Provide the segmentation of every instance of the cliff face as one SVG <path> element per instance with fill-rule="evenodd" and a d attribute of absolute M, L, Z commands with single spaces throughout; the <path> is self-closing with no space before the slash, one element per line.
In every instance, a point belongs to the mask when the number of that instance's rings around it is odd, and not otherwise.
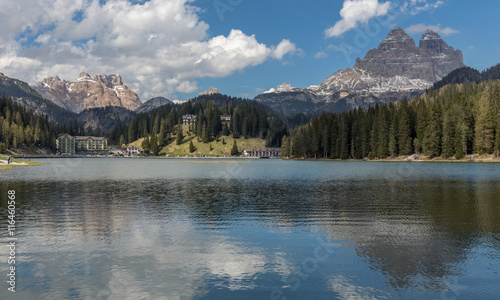
<path fill-rule="evenodd" d="M 370 49 L 363 60 L 358 58 L 354 67 L 356 69 L 362 69 L 372 74 L 385 77 L 404 76 L 410 79 L 421 79 L 432 83 L 440 79 L 445 75 L 453 70 L 464 66 L 462 54 L 460 50 L 455 50 L 451 47 L 435 32 L 428 30 L 422 36 L 419 43 L 419 47 L 415 46 L 415 41 L 405 33 L 403 29 L 398 27 L 390 32 L 387 37 L 380 44 L 377 49 Z"/>
<path fill-rule="evenodd" d="M 126 108 L 130 110 L 135 110 L 142 104 L 137 94 L 124 85 L 120 75 L 96 75 L 92 79 L 88 73 L 81 73 L 78 79 L 72 82 L 63 80 L 56 76 L 47 78 L 37 84 L 34 88 L 40 95 L 49 100 L 62 107 L 77 113 L 89 108 L 113 106 Z"/>
<path fill-rule="evenodd" d="M 282 89 L 284 88 L 272 89 L 264 94 L 258 96 L 254 99 L 285 113 L 295 111 L 288 102 L 301 103 L 301 107 L 309 107 L 304 112 L 317 112 L 319 108 L 333 107 L 331 103 L 347 103 L 336 107 L 345 107 L 349 109 L 368 106 L 374 103 L 393 101 L 398 98 L 412 97 L 424 90 L 453 70 L 464 66 L 462 52 L 451 47 L 435 32 L 427 30 L 422 36 L 417 47 L 415 42 L 402 28 L 398 27 L 389 32 L 386 38 L 375 48 L 369 50 L 363 59 L 357 58 L 354 67 L 337 71 L 326 79 L 318 86 L 310 87 L 306 89 L 294 88 Z M 307 104 L 312 102 L 312 106 Z M 325 106 L 325 102 L 330 104 Z"/>

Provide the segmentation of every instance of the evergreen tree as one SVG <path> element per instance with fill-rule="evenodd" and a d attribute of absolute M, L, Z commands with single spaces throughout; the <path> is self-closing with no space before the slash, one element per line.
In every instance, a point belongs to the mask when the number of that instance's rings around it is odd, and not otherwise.
<path fill-rule="evenodd" d="M 189 152 L 192 153 L 195 151 L 195 148 L 193 143 L 192 140 L 191 140 L 189 144 Z"/>
<path fill-rule="evenodd" d="M 180 145 L 181 144 L 184 137 L 183 136 L 182 125 L 179 125 L 178 128 L 176 139 L 176 145 Z"/>
<path fill-rule="evenodd" d="M 162 147 L 166 144 L 167 136 L 167 127 L 166 123 L 164 119 L 162 119 L 160 123 L 160 129 L 158 139 L 158 143 L 160 147 Z"/>
<path fill-rule="evenodd" d="M 492 153 L 494 144 L 494 120 L 491 111 L 492 108 L 488 97 L 485 92 L 481 98 L 481 100 L 479 104 L 478 115 L 476 119 L 475 134 L 475 149 L 479 154 Z"/>
<path fill-rule="evenodd" d="M 150 143 L 150 149 L 152 153 L 153 151 L 153 155 L 155 155 L 155 156 L 159 154 L 159 149 L 157 136 L 158 135 L 154 134 L 151 136 Z"/>
<path fill-rule="evenodd" d="M 153 126 L 153 134 L 158 134 L 160 130 L 160 115 L 161 114 L 157 113 L 154 119 Z"/>
<path fill-rule="evenodd" d="M 450 115 L 450 111 L 448 110 L 443 117 L 443 122 L 442 133 L 443 131 L 442 140 L 442 156 L 446 157 L 450 157 L 454 155 L 455 153 L 455 125 L 453 121 L 453 116 Z"/>
<path fill-rule="evenodd" d="M 423 150 L 424 154 L 434 157 L 435 156 L 439 156 L 441 153 L 441 142 L 442 132 L 441 123 L 442 125 L 441 116 L 441 107 L 438 102 L 434 102 L 430 109 L 429 115 L 430 117 L 429 122 L 426 129 L 423 144 Z"/>
<path fill-rule="evenodd" d="M 401 102 L 398 114 L 399 119 L 398 121 L 397 134 L 398 146 L 400 155 L 408 155 L 413 153 L 413 143 L 410 114 L 409 111 L 408 102 L 405 100 Z"/>
<path fill-rule="evenodd" d="M 236 140 L 234 140 L 233 145 L 231 151 L 231 156 L 233 156 L 238 155 L 239 151 L 237 145 Z"/>
<path fill-rule="evenodd" d="M 222 135 L 225 136 L 229 136 L 230 132 L 229 131 L 228 125 L 226 122 L 223 127 L 223 130 Z"/>
<path fill-rule="evenodd" d="M 378 115 L 377 129 L 377 138 L 378 144 L 376 150 L 376 155 L 381 158 L 386 158 L 389 154 L 389 128 L 388 119 L 389 115 L 388 111 L 386 107 L 381 107 Z"/>
<path fill-rule="evenodd" d="M 282 140 L 281 147 L 281 157 L 286 157 L 290 156 L 290 139 L 285 135 Z"/>
<path fill-rule="evenodd" d="M 136 139 L 137 141 L 137 133 L 138 131 L 137 126 L 137 122 L 136 118 L 133 118 L 130 122 L 128 128 L 128 142 L 130 143 L 135 141 Z"/>
<path fill-rule="evenodd" d="M 141 146 L 143 149 L 145 153 L 149 153 L 150 147 L 150 141 L 149 137 L 144 137 L 143 142 L 142 140 Z"/>

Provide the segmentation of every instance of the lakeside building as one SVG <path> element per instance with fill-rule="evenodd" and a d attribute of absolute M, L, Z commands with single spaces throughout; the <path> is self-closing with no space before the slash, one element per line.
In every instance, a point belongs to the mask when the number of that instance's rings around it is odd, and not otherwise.
<path fill-rule="evenodd" d="M 183 114 L 182 119 L 183 125 L 191 125 L 195 123 L 196 121 L 196 115 L 188 114 L 184 115 Z"/>
<path fill-rule="evenodd" d="M 244 149 L 243 154 L 244 156 L 251 157 L 279 157 L 279 156 L 281 152 L 281 148 L 246 148 L 248 149 Z"/>
<path fill-rule="evenodd" d="M 220 117 L 221 123 L 229 123 L 231 120 L 231 115 L 225 114 Z"/>
<path fill-rule="evenodd" d="M 136 154 L 140 154 L 139 148 L 136 146 L 132 145 L 128 146 L 126 145 L 122 145 L 121 150 L 122 153 L 125 154 L 129 155 Z"/>
<path fill-rule="evenodd" d="M 74 154 L 80 151 L 103 151 L 108 150 L 108 139 L 104 137 L 84 136 L 73 136 L 69 134 L 65 133 L 57 136 L 56 139 L 56 147 L 58 152 L 62 154 Z"/>

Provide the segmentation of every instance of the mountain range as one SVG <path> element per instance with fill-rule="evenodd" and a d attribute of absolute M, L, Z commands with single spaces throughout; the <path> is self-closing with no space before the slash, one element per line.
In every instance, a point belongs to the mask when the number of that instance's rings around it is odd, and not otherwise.
<path fill-rule="evenodd" d="M 368 51 L 363 59 L 357 58 L 353 67 L 337 71 L 327 78 L 319 85 L 306 88 L 296 88 L 286 83 L 255 97 L 254 101 L 288 118 L 297 113 L 339 112 L 356 108 L 367 108 L 378 103 L 381 104 L 406 98 L 415 98 L 428 88 L 439 87 L 440 82 L 460 82 L 463 76 L 475 81 L 484 78 L 496 77 L 499 68 L 495 67 L 480 74 L 475 70 L 465 67 L 461 51 L 450 46 L 435 32 L 428 30 L 422 35 L 418 45 L 402 28 L 398 27 L 390 31 L 387 36 L 377 47 Z M 0 93 L 7 96 L 38 113 L 44 113 L 53 121 L 63 124 L 76 120 L 86 128 L 99 129 L 104 132 L 114 126 L 125 123 L 139 113 L 146 113 L 159 107 L 174 103 L 164 97 L 156 97 L 142 103 L 137 94 L 124 83 L 120 74 L 110 75 L 103 74 L 92 77 L 83 71 L 74 81 L 62 80 L 57 76 L 46 78 L 32 87 L 21 80 L 10 78 L 0 73 Z M 201 96 L 212 97 L 208 91 Z"/>
<path fill-rule="evenodd" d="M 92 79 L 88 73 L 81 73 L 78 79 L 72 82 L 66 80 L 62 80 L 57 76 L 44 79 L 36 85 L 32 86 L 20 80 L 8 77 L 0 72 L 0 94 L 11 98 L 24 107 L 31 109 L 34 113 L 46 115 L 50 121 L 64 125 L 68 125 L 76 122 L 82 126 L 96 131 L 105 132 L 118 125 L 126 123 L 138 113 L 146 113 L 163 105 L 174 104 L 169 100 L 162 97 L 153 98 L 145 102 L 141 102 L 137 94 L 123 84 L 121 75 L 96 75 Z"/>
<path fill-rule="evenodd" d="M 58 76 L 46 78 L 33 87 L 41 96 L 66 109 L 78 113 L 88 108 L 113 106 L 126 108 L 130 110 L 134 110 L 140 107 L 142 103 L 136 93 L 124 85 L 120 75 L 96 75 L 92 78 L 88 73 L 81 72 L 79 78 L 74 81 L 61 80 Z"/>
<path fill-rule="evenodd" d="M 284 84 L 257 96 L 256 100 L 286 114 L 292 114 L 300 112 L 341 111 L 360 107 L 365 108 L 376 103 L 385 103 L 404 98 L 414 98 L 450 72 L 458 68 L 464 67 L 462 52 L 450 46 L 435 32 L 428 30 L 423 34 L 417 47 L 415 42 L 402 28 L 398 27 L 389 32 L 386 38 L 375 48 L 369 50 L 363 59 L 357 58 L 354 66 L 334 73 L 319 85 L 306 88 L 295 88 L 288 84 Z"/>

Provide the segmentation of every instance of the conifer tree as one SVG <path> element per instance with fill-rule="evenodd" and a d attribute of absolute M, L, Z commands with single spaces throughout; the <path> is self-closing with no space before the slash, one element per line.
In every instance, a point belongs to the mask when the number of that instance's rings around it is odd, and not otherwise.
<path fill-rule="evenodd" d="M 137 138 L 137 122 L 136 118 L 133 118 L 129 124 L 128 129 L 128 141 L 129 143 L 134 142 Z"/>
<path fill-rule="evenodd" d="M 231 151 L 231 156 L 233 156 L 238 155 L 239 151 L 237 145 L 236 140 L 234 140 L 233 145 Z"/>
<path fill-rule="evenodd" d="M 455 153 L 455 127 L 453 122 L 453 118 L 448 111 L 444 116 L 443 119 L 443 125 L 442 129 L 443 133 L 442 140 L 442 152 L 441 154 L 445 157 L 450 157 L 454 155 Z"/>
<path fill-rule="evenodd" d="M 398 114 L 399 119 L 398 120 L 397 136 L 399 153 L 401 155 L 408 155 L 413 153 L 413 141 L 412 136 L 411 123 L 408 104 L 406 100 L 401 102 L 400 108 Z"/>
<path fill-rule="evenodd" d="M 439 156 L 441 153 L 441 142 L 442 133 L 441 122 L 442 124 L 441 115 L 441 107 L 438 102 L 434 102 L 432 106 L 430 106 L 429 111 L 429 122 L 426 128 L 423 143 L 423 150 L 425 155 L 432 156 Z"/>
<path fill-rule="evenodd" d="M 176 141 L 176 145 L 180 145 L 181 144 L 184 137 L 183 136 L 182 125 L 179 125 L 178 131 L 177 132 Z"/>
<path fill-rule="evenodd" d="M 192 153 L 195 151 L 195 148 L 193 143 L 192 140 L 191 140 L 189 144 L 189 152 Z"/>
<path fill-rule="evenodd" d="M 492 153 L 493 149 L 494 141 L 494 120 L 491 111 L 492 108 L 488 96 L 484 93 L 479 103 L 478 114 L 476 119 L 475 132 L 475 150 L 480 154 L 488 153 Z"/>
<path fill-rule="evenodd" d="M 223 130 L 222 135 L 225 136 L 229 136 L 230 133 L 229 130 L 227 122 L 226 122 L 223 127 Z"/>
<path fill-rule="evenodd" d="M 154 134 L 151 136 L 150 143 L 150 149 L 153 153 L 155 156 L 159 154 L 159 149 L 157 136 L 158 135 Z"/>
<path fill-rule="evenodd" d="M 147 153 L 148 153 L 150 149 L 150 141 L 149 137 L 144 137 L 143 142 L 142 140 L 141 146 L 146 154 Z"/>
<path fill-rule="evenodd" d="M 158 143 L 160 147 L 163 147 L 165 145 L 167 136 L 167 132 L 166 123 L 164 119 L 162 119 L 160 125 L 160 129 L 158 139 Z"/>

